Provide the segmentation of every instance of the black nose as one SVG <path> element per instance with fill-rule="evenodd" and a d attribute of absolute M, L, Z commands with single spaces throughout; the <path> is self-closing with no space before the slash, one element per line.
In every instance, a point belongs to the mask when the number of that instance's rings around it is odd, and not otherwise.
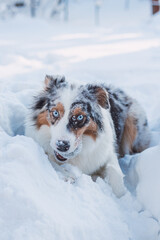
<path fill-rule="evenodd" d="M 62 152 L 66 152 L 70 147 L 70 145 L 69 141 L 65 141 L 59 140 L 56 142 L 57 148 L 58 150 Z"/>

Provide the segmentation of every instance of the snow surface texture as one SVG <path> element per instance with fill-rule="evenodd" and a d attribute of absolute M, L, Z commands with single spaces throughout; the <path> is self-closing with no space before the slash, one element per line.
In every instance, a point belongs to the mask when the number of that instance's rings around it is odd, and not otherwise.
<path fill-rule="evenodd" d="M 124 10 L 125 2 L 121 0 L 113 1 L 104 1 L 101 11 L 100 27 L 93 27 L 93 16 L 94 10 L 92 1 L 83 1 L 79 4 L 71 1 L 70 8 L 70 23 L 48 22 L 38 19 L 31 20 L 20 16 L 11 21 L 0 22 L 0 240 L 60 240 L 64 239 L 89 240 L 156 240 L 160 239 L 160 190 L 159 186 L 160 180 L 160 102 L 159 98 L 160 94 L 160 15 L 151 20 L 149 1 L 130 1 L 130 9 Z M 152 140 L 151 147 L 142 153 L 132 156 L 125 156 L 120 162 L 122 169 L 125 174 L 125 181 L 128 191 L 124 197 L 117 199 L 110 188 L 100 177 L 95 184 L 89 176 L 82 174 L 77 169 L 66 164 L 64 168 L 74 172 L 78 180 L 73 184 L 64 181 L 62 175 L 51 166 L 42 148 L 30 138 L 23 136 L 25 115 L 30 104 L 33 96 L 42 86 L 45 74 L 64 74 L 73 81 L 94 82 L 104 82 L 113 84 L 121 87 L 138 100 L 146 111 L 152 133 Z"/>

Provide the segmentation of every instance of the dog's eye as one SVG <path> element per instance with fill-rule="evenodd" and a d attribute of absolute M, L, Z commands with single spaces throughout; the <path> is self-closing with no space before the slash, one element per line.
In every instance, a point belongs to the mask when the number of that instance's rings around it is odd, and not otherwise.
<path fill-rule="evenodd" d="M 56 110 L 53 111 L 53 116 L 56 118 L 60 117 L 59 116 L 59 112 Z"/>
<path fill-rule="evenodd" d="M 82 121 L 84 117 L 83 115 L 78 115 L 77 119 L 78 121 Z"/>

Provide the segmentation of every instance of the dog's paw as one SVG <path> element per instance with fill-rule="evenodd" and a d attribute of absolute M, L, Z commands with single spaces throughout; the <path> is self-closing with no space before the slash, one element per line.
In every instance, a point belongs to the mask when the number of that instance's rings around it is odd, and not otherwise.
<path fill-rule="evenodd" d="M 81 177 L 81 172 L 75 167 L 69 164 L 64 164 L 60 166 L 58 166 L 60 165 L 56 166 L 56 171 L 57 169 L 58 174 L 62 180 L 63 179 L 66 182 L 68 182 L 72 184 L 75 183 L 77 178 L 79 178 L 80 175 Z"/>
<path fill-rule="evenodd" d="M 74 184 L 76 182 L 76 178 L 75 178 L 71 176 L 66 176 L 68 177 L 64 176 L 63 180 L 66 182 L 68 182 L 72 184 Z"/>
<path fill-rule="evenodd" d="M 76 182 L 77 176 L 72 172 L 71 172 L 67 169 L 63 167 L 62 167 L 60 172 L 59 173 L 60 178 L 64 180 L 66 182 L 68 182 L 72 184 Z"/>
<path fill-rule="evenodd" d="M 51 161 L 50 159 L 50 161 L 53 167 L 56 171 L 59 177 L 66 182 L 73 183 L 75 183 L 77 178 L 81 176 L 81 174 L 82 174 L 78 168 L 71 165 L 67 163 L 66 164 L 58 165 L 55 161 Z"/>

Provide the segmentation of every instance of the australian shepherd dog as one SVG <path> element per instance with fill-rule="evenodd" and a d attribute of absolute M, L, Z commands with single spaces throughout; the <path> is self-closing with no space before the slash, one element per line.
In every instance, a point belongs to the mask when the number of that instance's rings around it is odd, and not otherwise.
<path fill-rule="evenodd" d="M 84 173 L 93 176 L 100 176 L 106 179 L 111 186 L 114 193 L 119 197 L 123 195 L 125 191 L 123 180 L 123 174 L 119 165 L 118 158 L 127 154 L 131 154 L 141 152 L 149 146 L 150 138 L 150 134 L 145 113 L 136 100 L 130 97 L 120 89 L 108 86 L 104 84 L 97 84 L 75 85 L 67 82 L 64 76 L 50 76 L 46 75 L 44 88 L 35 98 L 31 110 L 26 123 L 26 135 L 31 137 L 40 144 L 48 155 L 50 161 L 55 162 L 61 165 L 66 162 L 79 168 Z"/>

